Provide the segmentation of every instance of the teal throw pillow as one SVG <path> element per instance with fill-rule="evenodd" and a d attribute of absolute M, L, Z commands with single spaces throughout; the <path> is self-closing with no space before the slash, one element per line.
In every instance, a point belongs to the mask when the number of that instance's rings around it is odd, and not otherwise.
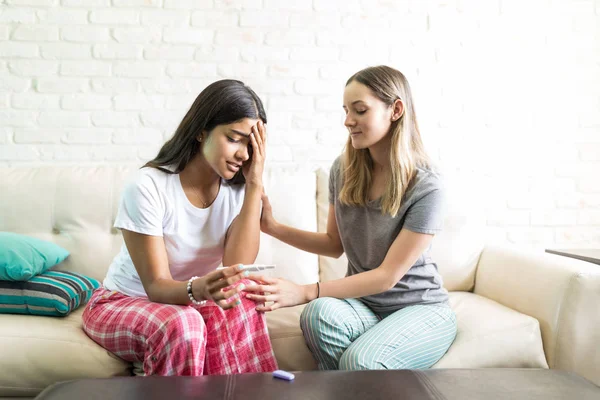
<path fill-rule="evenodd" d="M 53 316 L 65 316 L 89 300 L 93 292 L 102 285 L 95 279 L 77 273 L 58 271 L 48 271 L 25 281 L 0 281 L 0 313 L 17 314 L 27 314 Z"/>
<path fill-rule="evenodd" d="M 69 255 L 68 251 L 53 243 L 24 235 L 7 232 L 0 232 L 0 280 L 9 281 L 25 281 L 47 270 L 63 261 Z"/>

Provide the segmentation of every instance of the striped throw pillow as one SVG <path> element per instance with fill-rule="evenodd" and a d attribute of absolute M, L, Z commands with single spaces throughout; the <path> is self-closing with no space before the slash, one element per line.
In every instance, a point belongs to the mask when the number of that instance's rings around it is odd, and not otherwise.
<path fill-rule="evenodd" d="M 47 271 L 26 281 L 0 281 L 0 313 L 23 314 L 54 316 L 65 316 L 87 302 L 95 290 L 100 287 L 100 282 L 92 278 L 77 273 L 58 271 Z"/>

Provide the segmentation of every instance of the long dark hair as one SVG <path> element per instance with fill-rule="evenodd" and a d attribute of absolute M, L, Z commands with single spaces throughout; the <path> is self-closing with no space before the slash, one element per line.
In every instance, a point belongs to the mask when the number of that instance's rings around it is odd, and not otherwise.
<path fill-rule="evenodd" d="M 217 126 L 236 122 L 245 118 L 260 119 L 266 124 L 267 120 L 265 111 L 262 102 L 255 92 L 241 81 L 228 79 L 224 79 L 215 82 L 206 87 L 198 96 L 184 117 L 173 135 L 162 147 L 154 159 L 146 163 L 143 167 L 153 167 L 168 173 L 180 173 L 200 150 L 200 142 L 196 139 L 203 130 L 209 132 Z M 236 184 L 246 183 L 241 168 L 229 182 Z M 176 166 L 173 172 L 165 166 Z"/>

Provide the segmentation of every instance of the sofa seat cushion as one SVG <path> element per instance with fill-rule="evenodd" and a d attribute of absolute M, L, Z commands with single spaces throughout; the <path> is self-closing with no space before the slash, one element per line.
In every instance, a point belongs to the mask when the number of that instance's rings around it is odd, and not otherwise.
<path fill-rule="evenodd" d="M 536 368 L 548 368 L 543 349 L 539 323 L 535 318 L 522 314 L 483 297 L 469 292 L 450 292 L 451 305 L 457 316 L 458 330 L 456 339 L 446 354 L 435 364 L 433 368 L 517 368 L 521 367 Z M 299 324 L 299 318 L 304 306 L 280 309 L 267 314 L 267 321 L 275 355 L 281 369 L 292 370 L 316 370 L 316 363 L 305 343 Z"/>
<path fill-rule="evenodd" d="M 299 324 L 300 315 L 305 305 L 300 306 L 278 309 L 272 312 L 267 313 L 267 321 L 269 333 L 275 355 L 280 369 L 293 371 L 306 370 L 313 370 L 317 368 L 316 363 L 306 344 L 301 330 Z"/>
<path fill-rule="evenodd" d="M 511 367 L 548 368 L 544 353 L 539 322 L 534 318 L 518 312 L 486 298 L 469 292 L 450 292 L 450 303 L 457 316 L 458 328 L 456 339 L 447 352 L 432 368 L 506 368 Z"/>
<path fill-rule="evenodd" d="M 94 342 L 83 332 L 81 318 L 84 308 L 80 307 L 65 318 L 57 317 L 5 314 L 0 315 L 0 392 L 0 396 L 35 396 L 45 388 L 58 381 L 86 378 L 99 378 L 130 374 L 131 365 L 113 356 Z"/>

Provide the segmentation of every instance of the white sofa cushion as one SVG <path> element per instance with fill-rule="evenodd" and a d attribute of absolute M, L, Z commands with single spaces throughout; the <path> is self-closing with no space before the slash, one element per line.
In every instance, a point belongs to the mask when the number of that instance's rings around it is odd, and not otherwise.
<path fill-rule="evenodd" d="M 450 303 L 457 316 L 458 328 L 456 339 L 447 352 L 432 368 L 525 368 L 548 368 L 543 348 L 539 323 L 536 319 L 520 313 L 493 301 L 472 293 L 464 292 L 450 292 Z"/>
<path fill-rule="evenodd" d="M 446 195 L 444 227 L 433 239 L 430 254 L 437 265 L 444 282 L 444 287 L 450 291 L 472 291 L 474 286 L 477 264 L 485 243 L 485 226 L 486 222 L 481 201 L 473 184 L 474 180 L 466 173 L 461 174 L 460 178 L 453 173 L 443 173 L 442 177 L 445 187 Z"/>
<path fill-rule="evenodd" d="M 95 343 L 83 332 L 81 318 L 83 306 L 66 317 L 48 317 L 4 314 L 0 315 L 0 396 L 35 396 L 46 387 L 58 381 L 87 378 L 102 378 L 130 374 L 131 365 L 115 357 Z"/>
<path fill-rule="evenodd" d="M 520 313 L 480 296 L 466 292 L 450 292 L 450 302 L 457 315 L 458 325 L 457 337 L 446 354 L 435 364 L 434 368 L 506 368 L 510 367 L 515 368 L 529 367 L 534 368 L 548 368 L 543 350 L 539 324 L 536 319 Z M 316 369 L 316 364 L 305 343 L 298 321 L 304 305 L 280 310 L 267 314 L 269 332 L 280 368 L 291 370 L 307 370 Z"/>
<path fill-rule="evenodd" d="M 319 232 L 327 232 L 327 221 L 329 209 L 329 172 L 322 169 L 318 169 L 317 174 L 317 224 Z M 346 255 L 342 253 L 342 256 L 337 259 L 324 256 L 319 256 L 320 272 L 320 278 L 322 282 L 338 279 L 344 277 L 346 274 L 348 261 Z"/>
<path fill-rule="evenodd" d="M 574 371 L 600 386 L 600 310 L 600 266 L 566 257 L 535 251 L 518 250 L 512 247 L 500 247 L 486 246 L 479 261 L 476 284 L 474 292 L 520 312 L 535 317 L 540 323 L 546 357 L 551 368 Z"/>
<path fill-rule="evenodd" d="M 117 208 L 120 191 L 126 178 L 136 170 L 137 166 L 122 166 L 118 167 L 50 167 L 40 168 L 32 167 L 0 168 L 0 187 L 5 188 L 0 199 L 0 231 L 9 231 L 32 236 L 55 243 L 72 253 L 57 269 L 83 273 L 99 280 L 103 279 L 112 259 L 119 249 L 122 242 L 120 232 L 112 227 Z"/>
<path fill-rule="evenodd" d="M 264 179 L 265 192 L 268 196 L 273 209 L 274 216 L 279 222 L 296 228 L 314 232 L 317 228 L 317 218 L 315 204 L 316 181 L 315 173 L 307 168 L 280 168 L 265 170 Z M 276 263 L 276 269 L 268 274 L 285 278 L 300 284 L 313 283 L 319 281 L 319 268 L 318 259 L 316 255 L 299 250 L 267 235 L 261 234 L 260 249 L 257 258 L 257 263 Z"/>
<path fill-rule="evenodd" d="M 306 344 L 301 330 L 299 324 L 299 319 L 305 304 L 299 306 L 279 309 L 267 314 L 267 322 L 271 341 L 276 358 L 280 369 L 292 371 L 303 370 L 313 370 L 317 368 L 316 362 Z"/>

